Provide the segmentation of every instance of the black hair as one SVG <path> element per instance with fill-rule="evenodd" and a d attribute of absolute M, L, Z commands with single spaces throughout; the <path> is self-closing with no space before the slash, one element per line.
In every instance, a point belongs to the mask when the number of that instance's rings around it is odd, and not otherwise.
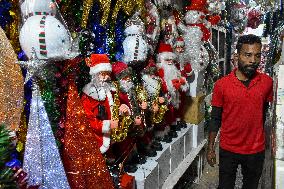
<path fill-rule="evenodd" d="M 249 35 L 244 35 L 239 37 L 236 47 L 237 51 L 237 53 L 240 53 L 240 51 L 242 47 L 243 44 L 253 44 L 255 43 L 262 44 L 261 42 L 261 38 L 257 36 L 252 34 L 247 34 Z"/>

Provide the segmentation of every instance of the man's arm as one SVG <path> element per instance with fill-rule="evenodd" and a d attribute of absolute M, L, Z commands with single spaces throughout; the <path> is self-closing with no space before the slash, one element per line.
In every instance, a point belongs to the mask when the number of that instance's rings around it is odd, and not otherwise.
<path fill-rule="evenodd" d="M 218 131 L 221 126 L 222 114 L 223 109 L 220 107 L 212 106 L 211 117 L 211 119 L 209 123 L 209 134 L 208 139 L 207 156 L 207 160 L 210 166 L 214 166 L 215 163 L 216 165 L 216 161 L 215 144 L 215 139 L 217 135 Z"/>

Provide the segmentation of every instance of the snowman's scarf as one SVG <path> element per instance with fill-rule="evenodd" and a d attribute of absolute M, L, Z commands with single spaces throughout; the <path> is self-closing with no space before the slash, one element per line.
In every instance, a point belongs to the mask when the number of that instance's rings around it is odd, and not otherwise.
<path fill-rule="evenodd" d="M 45 26 L 46 16 L 44 15 L 40 21 L 40 28 L 41 30 L 39 34 L 39 40 L 40 50 L 40 54 L 45 57 L 47 57 L 46 43 L 45 36 Z"/>

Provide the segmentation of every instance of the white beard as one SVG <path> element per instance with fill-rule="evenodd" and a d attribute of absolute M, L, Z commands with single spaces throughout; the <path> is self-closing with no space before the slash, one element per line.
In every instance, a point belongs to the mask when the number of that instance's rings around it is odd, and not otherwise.
<path fill-rule="evenodd" d="M 133 90 L 134 86 L 133 82 L 129 81 L 121 80 L 119 80 L 120 88 L 122 91 L 122 92 L 129 93 L 130 90 Z"/>
<path fill-rule="evenodd" d="M 164 79 L 166 83 L 167 87 L 170 97 L 170 102 L 175 108 L 179 108 L 180 100 L 180 96 L 179 91 L 175 89 L 172 83 L 173 78 L 174 79 L 178 79 L 181 78 L 181 74 L 180 72 L 174 64 L 169 65 L 166 63 L 161 62 L 163 63 L 157 63 L 157 67 L 163 69 L 164 71 Z"/>
<path fill-rule="evenodd" d="M 148 75 L 143 75 L 142 78 L 143 87 L 145 88 L 149 96 L 154 97 L 159 93 L 161 86 L 159 86 L 159 79 L 157 76 L 156 79 L 152 78 Z"/>
<path fill-rule="evenodd" d="M 97 78 L 99 77 L 93 77 L 90 83 L 86 84 L 83 89 L 83 92 L 87 95 L 91 97 L 96 100 L 101 101 L 105 100 L 107 95 L 107 93 L 111 92 L 116 90 L 111 82 L 103 81 L 101 81 Z"/>

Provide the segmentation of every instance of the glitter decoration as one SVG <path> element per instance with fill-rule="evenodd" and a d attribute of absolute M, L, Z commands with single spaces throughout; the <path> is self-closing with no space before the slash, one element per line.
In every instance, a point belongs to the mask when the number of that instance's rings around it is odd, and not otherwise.
<path fill-rule="evenodd" d="M 81 26 L 82 28 L 86 28 L 89 15 L 91 9 L 93 5 L 93 0 L 84 0 L 83 3 L 83 13 L 81 22 Z"/>
<path fill-rule="evenodd" d="M 51 128 L 40 93 L 38 85 L 34 81 L 33 85 L 32 100 L 31 104 L 30 117 L 28 125 L 28 130 L 26 142 L 26 146 L 24 156 L 24 164 L 23 168 L 29 175 L 28 185 L 40 185 L 40 188 L 47 189 L 55 188 L 66 189 L 70 189 L 65 173 L 56 144 L 54 136 L 52 132 Z"/>
<path fill-rule="evenodd" d="M 47 61 L 43 60 L 39 60 L 36 53 L 34 48 L 32 48 L 30 60 L 28 61 L 19 61 L 18 64 L 19 64 L 23 67 L 27 69 L 27 73 L 25 79 L 25 83 L 26 83 L 34 76 L 39 76 L 42 69 L 47 63 Z"/>
<path fill-rule="evenodd" d="M 114 188 L 111 177 L 108 170 L 107 171 L 105 160 L 100 152 L 95 139 L 95 131 L 90 127 L 87 119 L 80 99 L 72 76 L 68 76 L 71 77 L 69 81 L 70 82 L 69 87 L 67 104 L 65 130 L 64 138 L 63 159 L 64 166 L 66 171 L 71 188 L 78 189 L 112 189 Z"/>
<path fill-rule="evenodd" d="M 11 18 L 12 16 L 12 21 L 7 28 L 7 33 L 9 34 L 9 38 L 13 47 L 17 53 L 18 52 L 20 51 L 19 36 L 19 28 L 20 16 L 19 5 L 18 0 L 10 0 L 12 6 L 10 12 Z"/>
<path fill-rule="evenodd" d="M 0 123 L 4 123 L 8 128 L 14 131 L 17 131 L 20 123 L 20 119 L 21 113 L 23 106 L 23 99 L 24 91 L 23 78 L 20 67 L 16 64 L 17 60 L 17 57 L 14 51 L 12 46 L 9 41 L 1 27 L 0 28 L 0 87 Z"/>
<path fill-rule="evenodd" d="M 132 15 L 134 11 L 136 11 L 140 12 L 143 18 L 145 17 L 146 9 L 144 0 L 130 0 L 132 1 L 126 0 L 118 0 L 116 3 L 112 13 L 112 20 L 116 21 L 117 16 L 120 10 L 127 14 L 128 16 Z M 103 11 L 103 15 L 101 20 L 101 24 L 104 25 L 106 24 L 108 19 L 111 7 L 111 0 L 99 0 L 99 1 L 101 4 L 101 10 Z"/>
<path fill-rule="evenodd" d="M 111 3 L 111 0 L 99 0 L 101 7 L 102 12 L 103 14 L 101 20 L 101 24 L 104 25 L 108 22 L 107 21 L 109 15 Z"/>

